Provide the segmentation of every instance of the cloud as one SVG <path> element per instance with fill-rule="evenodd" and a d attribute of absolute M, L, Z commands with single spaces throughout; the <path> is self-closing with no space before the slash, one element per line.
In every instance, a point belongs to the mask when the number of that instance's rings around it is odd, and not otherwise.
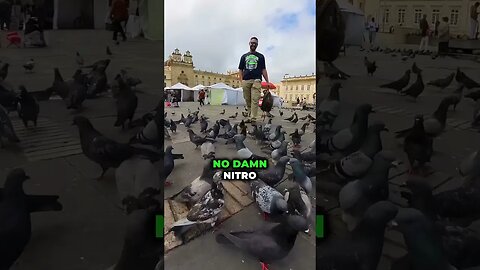
<path fill-rule="evenodd" d="M 251 35 L 259 38 L 258 51 L 265 55 L 267 68 L 271 82 L 279 82 L 286 73 L 292 75 L 303 75 L 315 73 L 315 0 L 274 0 L 248 0 L 236 1 L 214 0 L 166 0 L 165 5 L 165 48 L 164 57 L 167 58 L 176 47 L 183 53 L 188 49 L 192 54 L 195 67 L 199 69 L 222 73 L 228 70 L 237 70 L 241 55 L 249 50 L 248 42 Z"/>

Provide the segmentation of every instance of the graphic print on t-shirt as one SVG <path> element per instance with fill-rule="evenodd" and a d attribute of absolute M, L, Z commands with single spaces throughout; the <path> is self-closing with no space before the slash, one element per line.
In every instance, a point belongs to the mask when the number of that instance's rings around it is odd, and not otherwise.
<path fill-rule="evenodd" d="M 245 57 L 246 69 L 249 70 L 255 70 L 257 68 L 259 59 L 256 55 L 250 54 Z"/>

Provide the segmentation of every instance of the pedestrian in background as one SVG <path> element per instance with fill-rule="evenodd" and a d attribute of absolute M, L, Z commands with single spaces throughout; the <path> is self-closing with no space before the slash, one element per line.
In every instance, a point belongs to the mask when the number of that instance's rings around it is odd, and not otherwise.
<path fill-rule="evenodd" d="M 8 30 L 10 27 L 10 22 L 12 10 L 12 5 L 10 1 L 11 0 L 0 0 L 0 30 Z"/>
<path fill-rule="evenodd" d="M 202 89 L 199 91 L 198 98 L 200 105 L 201 106 L 205 105 L 204 101 L 205 97 L 205 91 Z"/>
<path fill-rule="evenodd" d="M 443 17 L 441 22 L 438 27 L 438 41 L 439 39 L 438 46 L 438 54 L 440 55 L 444 55 L 448 54 L 449 42 L 450 37 L 449 26 L 448 17 Z"/>
<path fill-rule="evenodd" d="M 477 39 L 478 25 L 478 17 L 479 11 L 478 13 L 478 8 L 480 4 L 479 2 L 477 2 L 471 7 L 470 14 L 470 33 L 469 38 L 472 39 Z"/>
<path fill-rule="evenodd" d="M 377 23 L 376 24 L 375 19 L 376 18 L 372 17 L 368 24 L 368 29 L 370 46 L 369 48 L 370 50 L 374 49 L 375 45 L 376 34 L 378 31 L 379 27 Z"/>
<path fill-rule="evenodd" d="M 125 32 L 121 23 L 127 20 L 128 20 L 128 16 L 129 16 L 127 3 L 123 0 L 116 0 L 113 3 L 110 15 L 111 17 L 113 30 L 113 39 L 116 43 L 118 46 L 119 42 L 116 40 L 119 32 L 122 36 L 123 41 L 126 41 L 126 37 Z"/>
<path fill-rule="evenodd" d="M 430 31 L 429 26 L 427 19 L 427 15 L 425 14 L 424 14 L 422 19 L 421 19 L 419 24 L 421 32 L 421 39 L 419 49 L 419 51 L 423 52 L 428 48 L 429 36 L 430 33 L 428 32 Z"/>

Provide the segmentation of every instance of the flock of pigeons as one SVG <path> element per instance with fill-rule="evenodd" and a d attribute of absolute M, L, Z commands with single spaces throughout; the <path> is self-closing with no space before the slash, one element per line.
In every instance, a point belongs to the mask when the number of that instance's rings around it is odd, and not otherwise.
<path fill-rule="evenodd" d="M 377 269 L 382 253 L 386 228 L 392 228 L 402 233 L 408 251 L 405 256 L 393 262 L 390 269 L 400 270 L 415 269 L 429 270 L 438 269 L 449 270 L 480 269 L 480 259 L 477 254 L 480 249 L 480 235 L 474 232 L 472 223 L 480 218 L 480 155 L 478 150 L 466 157 L 458 166 L 458 171 L 464 181 L 462 186 L 437 193 L 427 177 L 433 172 L 426 166 L 434 154 L 434 140 L 446 132 L 447 114 L 452 106 L 454 111 L 463 97 L 463 89 L 480 88 L 480 84 L 470 78 L 458 68 L 456 72 L 445 77 L 431 81 L 426 84 L 444 90 L 455 79 L 459 86 L 452 94 L 448 94 L 443 98 L 435 111 L 429 116 L 415 115 L 412 127 L 395 132 L 395 137 L 403 142 L 403 149 L 408 161 L 408 179 L 402 186 L 401 196 L 408 203 L 407 207 L 400 207 L 389 200 L 392 192 L 389 179 L 391 169 L 399 166 L 403 161 L 399 160 L 400 153 L 383 149 L 382 133 L 389 131 L 383 121 L 369 121 L 370 114 L 375 113 L 371 104 L 361 104 L 356 107 L 353 119 L 350 125 L 333 132 L 332 127 L 338 116 L 342 113 L 340 95 L 341 83 L 333 81 L 329 95 L 317 106 L 316 118 L 319 125 L 317 132 L 318 175 L 317 192 L 331 194 L 337 197 L 348 232 L 344 238 L 335 239 L 326 243 L 319 243 L 317 247 L 317 269 L 349 270 L 354 269 Z M 422 94 L 425 88 L 421 69 L 414 62 L 412 67 L 398 80 L 379 86 L 383 88 L 393 89 L 401 95 L 410 97 L 415 100 Z M 330 62 L 326 62 L 325 75 L 333 80 L 345 80 L 350 76 L 335 67 Z M 464 96 L 476 100 L 472 125 L 478 125 L 480 102 L 480 90 L 474 90 Z M 364 62 L 367 75 L 373 76 L 377 68 L 376 63 L 365 57 Z M 416 80 L 410 85 L 410 77 L 411 73 L 416 74 Z"/>
<path fill-rule="evenodd" d="M 219 224 L 219 216 L 225 206 L 225 190 L 221 182 L 230 180 L 222 179 L 222 170 L 212 169 L 212 158 L 233 158 L 243 160 L 268 160 L 269 168 L 264 170 L 256 170 L 259 179 L 248 181 L 251 191 L 250 195 L 264 215 L 264 219 L 275 223 L 268 223 L 260 229 L 251 231 L 227 232 L 220 228 L 216 238 L 217 242 L 223 244 L 231 244 L 259 261 L 264 269 L 268 269 L 268 263 L 285 258 L 293 247 L 298 233 L 308 230 L 314 213 L 309 196 L 314 192 L 311 178 L 315 176 L 315 166 L 316 154 L 315 141 L 311 142 L 306 150 L 301 151 L 302 136 L 307 132 L 310 123 L 315 124 L 316 119 L 309 114 L 301 118 L 292 109 L 292 116 L 281 120 L 289 125 L 298 125 L 303 121 L 301 126 L 288 135 L 282 124 L 272 124 L 273 115 L 271 113 L 273 102 L 265 95 L 262 104 L 271 104 L 267 109 L 260 107 L 269 117 L 268 121 L 253 123 L 251 127 L 238 117 L 239 106 L 235 114 L 226 117 L 224 108 L 219 113 L 219 118 L 212 119 L 204 115 L 200 106 L 195 112 L 188 109 L 188 116 L 182 115 L 174 121 L 175 111 L 171 111 L 172 118 L 167 118 L 169 112 L 165 112 L 165 137 L 173 138 L 187 132 L 193 149 L 199 149 L 197 158 L 204 161 L 202 174 L 169 199 L 186 204 L 190 210 L 185 218 L 176 221 L 169 232 L 173 231 L 176 237 L 184 241 L 189 232 L 196 228 L 209 228 Z M 173 144 L 165 149 L 164 169 L 167 180 L 171 180 L 171 174 L 177 164 L 185 155 L 173 152 Z M 290 166 L 293 173 L 287 177 L 293 181 L 289 188 L 282 191 L 277 188 L 285 179 L 286 166 Z M 219 157 L 214 150 L 221 145 L 233 154 L 225 157 Z M 246 141 L 255 142 L 263 150 L 257 152 L 247 146 Z M 280 108 L 277 117 L 282 117 L 284 113 Z M 247 108 L 242 116 L 248 117 Z"/>
<path fill-rule="evenodd" d="M 160 106 L 138 119 L 132 120 L 139 102 L 134 90 L 135 86 L 142 82 L 138 79 L 131 77 L 123 70 L 116 76 L 114 82 L 108 85 L 106 70 L 110 63 L 110 59 L 100 60 L 87 67 L 78 52 L 75 59 L 80 67 L 71 80 L 65 81 L 57 67 L 54 71 L 54 80 L 51 87 L 42 91 L 30 92 L 23 86 L 19 87 L 19 93 L 13 89 L 8 89 L 6 81 L 8 74 L 9 64 L 5 63 L 0 70 L 0 139 L 4 147 L 3 136 L 11 143 L 19 143 L 8 113 L 16 110 L 25 127 L 31 129 L 34 133 L 40 111 L 40 105 L 48 104 L 48 99 L 53 95 L 58 95 L 64 100 L 67 110 L 78 110 L 72 121 L 78 128 L 82 151 L 87 158 L 99 165 L 102 169 L 101 179 L 109 168 L 115 168 L 116 184 L 123 208 L 128 216 L 123 248 L 119 260 L 111 269 L 163 269 L 163 241 L 154 240 L 151 228 L 154 228 L 155 215 L 163 211 L 163 191 L 161 160 L 163 153 L 163 119 Z M 23 169 L 18 168 L 10 171 L 3 187 L 0 191 L 0 269 L 9 269 L 21 255 L 32 234 L 30 213 L 46 211 L 61 211 L 63 207 L 58 196 L 33 195 L 23 193 L 23 183 L 30 178 Z M 106 137 L 96 130 L 88 118 L 80 115 L 84 101 L 110 90 L 116 100 L 117 117 L 112 126 L 133 127 L 140 127 L 138 133 L 127 143 L 121 143 Z M 23 66 L 29 72 L 33 72 L 34 64 L 33 59 Z M 34 127 L 28 127 L 29 122 L 33 122 Z M 85 74 L 82 70 L 88 70 Z"/>

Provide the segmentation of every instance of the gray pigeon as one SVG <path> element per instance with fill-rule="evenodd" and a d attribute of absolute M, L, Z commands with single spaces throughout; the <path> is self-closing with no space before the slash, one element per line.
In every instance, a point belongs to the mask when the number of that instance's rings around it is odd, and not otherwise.
<path fill-rule="evenodd" d="M 207 120 L 203 118 L 201 118 L 200 121 L 201 130 L 200 131 L 201 133 L 205 133 L 206 129 L 207 131 L 208 124 Z"/>
<path fill-rule="evenodd" d="M 266 158 L 256 155 L 249 150 L 244 144 L 245 136 L 240 134 L 236 134 L 233 138 L 234 138 L 237 151 L 237 155 L 239 159 L 264 159 Z"/>
<path fill-rule="evenodd" d="M 86 82 L 86 75 L 82 74 L 82 70 L 78 69 L 73 76 L 73 80 L 67 82 L 68 88 L 68 96 L 64 99 L 67 104 L 67 109 L 80 109 L 84 100 L 85 100 L 87 95 Z"/>
<path fill-rule="evenodd" d="M 324 152 L 332 154 L 336 152 L 340 152 L 346 155 L 350 154 L 358 150 L 362 145 L 365 139 L 367 133 L 368 125 L 368 119 L 370 113 L 374 112 L 370 104 L 364 104 L 357 107 L 352 124 L 347 128 L 343 129 L 339 131 L 334 135 L 323 143 L 319 144 L 320 152 Z"/>
<path fill-rule="evenodd" d="M 463 94 L 464 85 L 460 85 L 454 92 L 453 94 L 445 98 L 450 101 L 449 104 L 452 105 L 453 105 L 453 111 L 455 111 L 457 106 L 460 102 L 462 100 Z"/>
<path fill-rule="evenodd" d="M 10 119 L 6 110 L 3 106 L 0 105 L 0 144 L 2 148 L 4 147 L 4 143 L 2 139 L 2 137 L 6 138 L 10 141 L 8 142 L 16 143 L 20 142 L 20 141 L 16 134 Z"/>
<path fill-rule="evenodd" d="M 407 70 L 403 76 L 399 79 L 393 82 L 385 84 L 380 86 L 382 88 L 390 88 L 395 90 L 398 92 L 399 92 L 409 84 L 410 79 L 410 75 L 411 71 L 409 70 Z"/>
<path fill-rule="evenodd" d="M 43 195 L 39 196 L 25 194 L 23 188 L 23 183 L 29 178 L 23 169 L 14 169 L 8 173 L 4 186 L 0 194 L 0 220 L 2 221 L 0 225 L 0 251 L 2 255 L 0 258 L 0 269 L 9 269 L 21 255 L 25 247 L 29 242 L 32 233 L 30 213 L 41 211 L 58 211 L 62 210 L 62 205 L 57 202 L 58 196 L 47 196 Z"/>
<path fill-rule="evenodd" d="M 374 157 L 378 152 L 382 150 L 382 142 L 380 134 L 383 131 L 389 131 L 385 127 L 385 123 L 377 123 L 372 125 L 368 128 L 367 135 L 364 143 L 361 148 L 357 151 L 335 162 L 332 166 L 337 176 L 343 179 L 354 179 L 362 176 L 366 173 L 372 164 Z"/>
<path fill-rule="evenodd" d="M 208 136 L 202 137 L 194 133 L 194 131 L 190 129 L 187 130 L 187 131 L 189 134 L 189 138 L 192 143 L 195 144 L 196 147 L 194 148 L 196 149 L 205 142 L 208 141 L 215 142 L 215 140 L 207 137 Z"/>
<path fill-rule="evenodd" d="M 401 94 L 406 95 L 412 97 L 416 100 L 418 97 L 418 96 L 422 94 L 424 90 L 424 85 L 421 72 L 420 71 L 417 75 L 417 78 L 415 82 L 409 87 L 408 88 L 401 91 L 400 92 Z"/>
<path fill-rule="evenodd" d="M 176 221 L 172 226 L 173 227 L 169 230 L 174 232 L 175 236 L 182 239 L 184 241 L 184 236 L 191 228 L 197 224 L 210 224 L 212 228 L 216 223 L 225 203 L 224 198 L 223 187 L 220 182 L 217 183 L 213 182 L 211 188 L 190 210 L 185 218 Z"/>
<path fill-rule="evenodd" d="M 391 269 L 414 270 L 457 270 L 448 261 L 442 243 L 441 237 L 431 221 L 418 210 L 411 208 L 402 208 L 399 211 L 393 222 L 393 223 L 403 235 L 407 246 L 409 259 L 407 265 L 398 266 L 394 263 Z"/>
<path fill-rule="evenodd" d="M 184 158 L 183 154 L 173 154 L 172 152 L 173 148 L 172 146 L 168 146 L 165 151 L 164 160 L 164 166 L 163 168 L 165 180 L 165 184 L 166 186 L 171 185 L 171 182 L 167 181 L 169 175 L 170 175 L 174 168 L 174 160 L 177 159 L 184 159 Z"/>
<path fill-rule="evenodd" d="M 130 87 L 124 82 L 122 78 L 117 78 L 119 85 L 119 91 L 116 102 L 117 108 L 117 117 L 116 121 L 114 125 L 115 127 L 122 126 L 123 130 L 125 127 L 125 122 L 129 119 L 129 127 L 131 127 L 132 122 L 138 103 L 138 98 Z"/>
<path fill-rule="evenodd" d="M 312 192 L 312 184 L 311 180 L 306 174 L 303 166 L 300 162 L 300 161 L 292 157 L 288 163 L 292 168 L 293 172 L 294 180 L 297 183 L 309 194 Z"/>
<path fill-rule="evenodd" d="M 311 217 L 313 212 L 312 205 L 310 199 L 304 190 L 297 184 L 285 190 L 284 198 L 287 202 L 288 208 L 288 213 L 291 214 L 299 215 L 303 217 L 308 221 L 309 221 Z"/>
<path fill-rule="evenodd" d="M 346 238 L 335 240 L 326 245 L 317 246 L 316 265 L 317 269 L 342 270 L 363 269 L 373 270 L 377 269 L 382 253 L 384 242 L 385 229 L 389 222 L 396 216 L 398 209 L 393 203 L 386 201 L 380 201 L 369 207 L 359 224 Z"/>
<path fill-rule="evenodd" d="M 442 78 L 428 82 L 427 85 L 430 85 L 438 87 L 442 89 L 444 89 L 449 86 L 452 81 L 453 81 L 455 75 L 456 74 L 452 72 L 450 75 L 445 78 Z"/>
<path fill-rule="evenodd" d="M 272 151 L 271 156 L 274 161 L 276 161 L 280 160 L 281 157 L 286 156 L 288 152 L 287 147 L 288 147 L 288 143 L 284 140 L 285 141 L 282 141 L 280 146 L 276 149 Z"/>
<path fill-rule="evenodd" d="M 342 188 L 339 194 L 339 202 L 340 206 L 343 211 L 342 219 L 344 220 L 350 230 L 354 229 L 369 207 L 379 201 L 387 200 L 389 196 L 388 177 L 390 168 L 394 167 L 395 158 L 392 152 L 382 151 L 375 155 L 372 166 L 364 177 L 347 184 Z"/>
<path fill-rule="evenodd" d="M 163 139 L 161 135 L 164 131 L 161 121 L 162 121 L 161 117 L 161 113 L 156 112 L 153 120 L 148 122 L 146 126 L 133 137 L 130 139 L 130 143 L 140 143 L 146 145 L 151 145 L 156 147 L 160 149 L 163 148 Z"/>
<path fill-rule="evenodd" d="M 214 171 L 212 167 L 212 161 L 208 160 L 205 164 L 201 176 L 193 180 L 188 186 L 183 189 L 177 194 L 173 196 L 176 201 L 185 203 L 191 206 L 195 205 L 211 188 L 214 180 L 220 180 L 221 174 L 223 174 L 219 171 Z"/>
<path fill-rule="evenodd" d="M 251 195 L 254 200 L 262 212 L 266 221 L 268 215 L 277 216 L 283 214 L 287 212 L 287 203 L 282 194 L 275 189 L 260 180 L 255 180 L 250 182 Z"/>
<path fill-rule="evenodd" d="M 160 172 L 158 167 L 149 160 L 138 156 L 134 156 L 122 162 L 115 172 L 116 185 L 120 199 L 124 199 L 126 197 L 131 196 L 138 197 L 145 189 L 150 188 L 160 189 L 163 186 L 160 179 Z"/>
<path fill-rule="evenodd" d="M 282 259 L 288 255 L 294 246 L 299 231 L 305 231 L 308 227 L 307 221 L 303 217 L 296 215 L 286 215 L 282 217 L 281 223 L 268 224 L 257 230 L 249 231 L 228 232 L 221 230 L 219 234 L 217 234 L 216 239 L 217 242 L 223 244 L 232 244 L 238 248 L 252 256 L 261 262 L 262 269 L 268 269 L 267 264 Z"/>
<path fill-rule="evenodd" d="M 26 90 L 24 85 L 19 86 L 20 91 L 20 95 L 18 99 L 17 108 L 17 112 L 19 117 L 20 117 L 26 128 L 28 126 L 28 122 L 31 121 L 33 122 L 35 127 L 37 126 L 37 122 L 39 111 L 39 105 L 36 99 Z"/>
<path fill-rule="evenodd" d="M 209 141 L 205 141 L 201 146 L 201 151 L 203 159 L 214 159 L 215 157 L 215 147 L 213 143 Z"/>
<path fill-rule="evenodd" d="M 461 163 L 459 165 L 457 169 L 460 175 L 467 178 L 471 178 L 473 176 L 477 176 L 472 173 L 474 173 L 476 168 L 480 166 L 480 156 L 479 151 L 475 151 L 463 159 Z"/>
<path fill-rule="evenodd" d="M 258 178 L 267 184 L 273 187 L 277 185 L 283 178 L 285 173 L 285 169 L 287 164 L 290 160 L 290 158 L 286 156 L 282 156 L 274 166 L 269 166 L 268 169 L 264 170 L 258 170 L 257 175 Z"/>

